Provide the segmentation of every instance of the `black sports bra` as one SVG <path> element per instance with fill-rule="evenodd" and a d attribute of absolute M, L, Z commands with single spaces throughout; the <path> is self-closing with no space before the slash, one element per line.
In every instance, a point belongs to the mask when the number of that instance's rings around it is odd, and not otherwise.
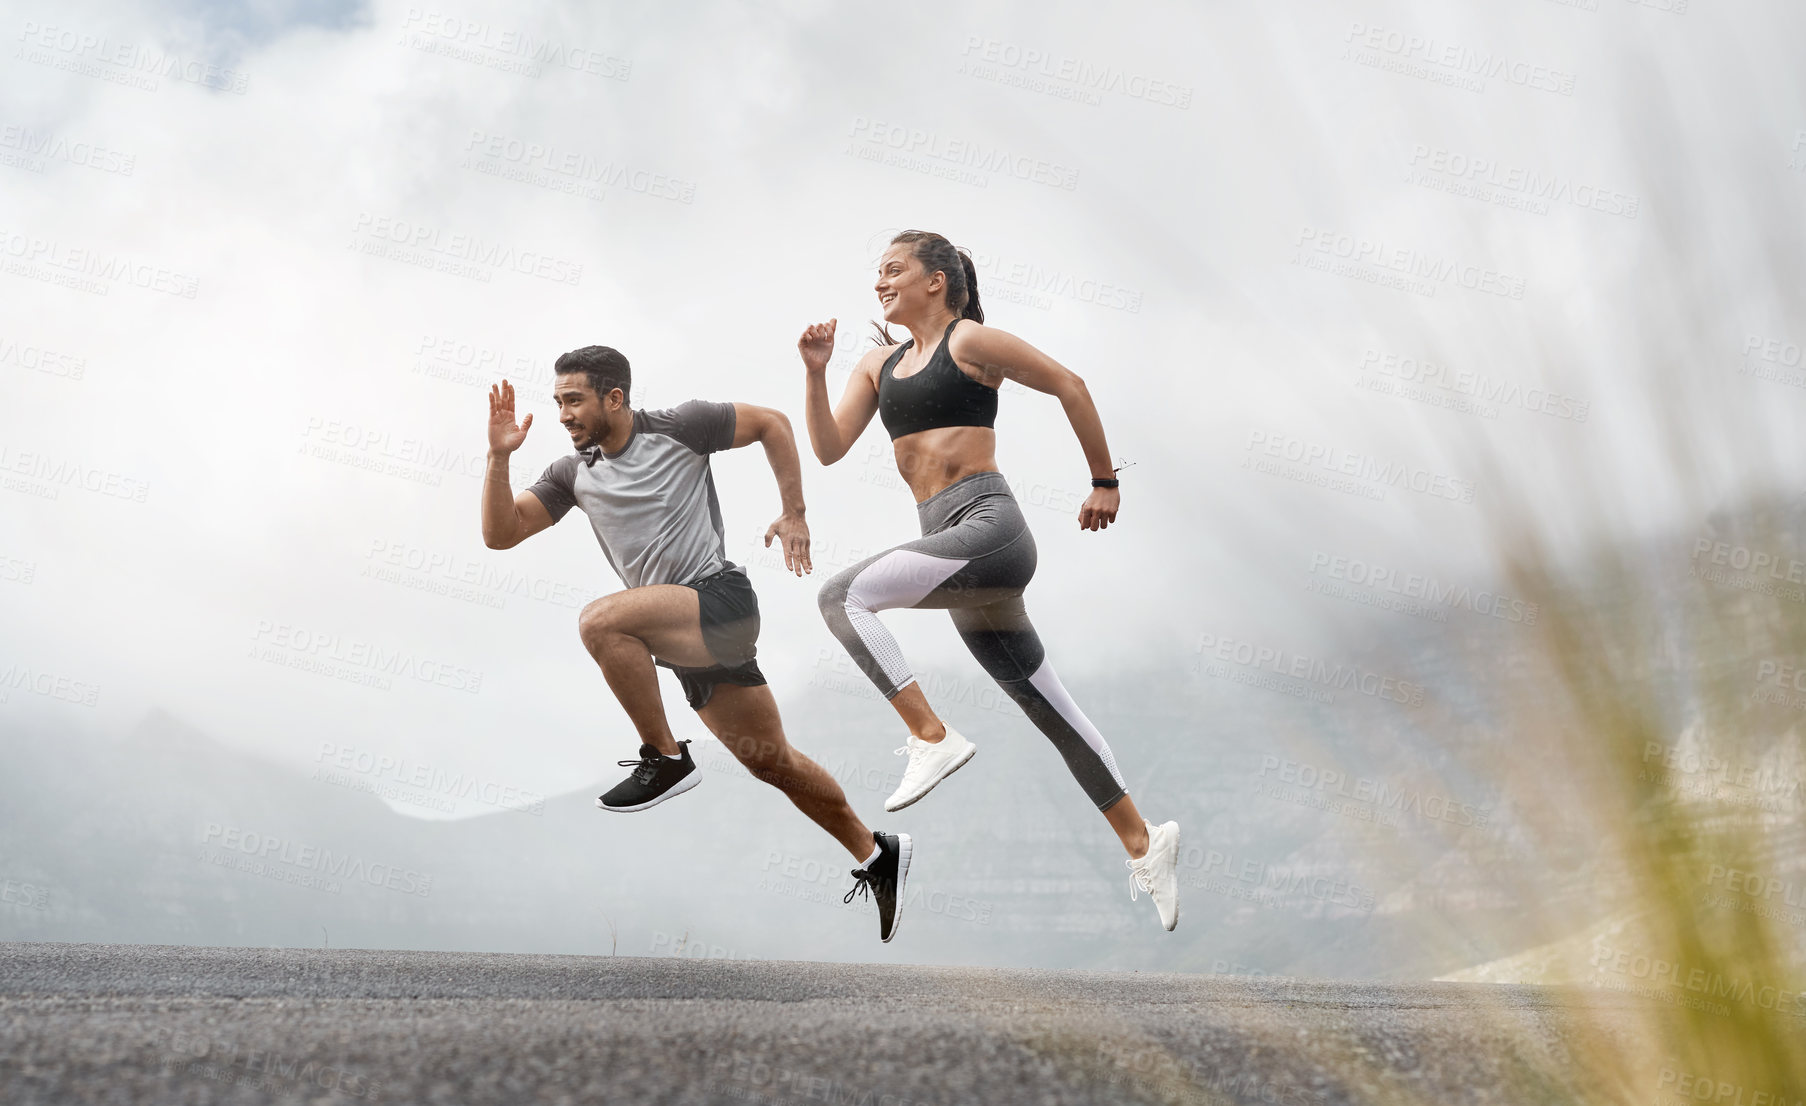
<path fill-rule="evenodd" d="M 929 429 L 947 426 L 994 426 L 998 403 L 998 390 L 977 382 L 959 369 L 947 349 L 951 331 L 960 319 L 950 322 L 941 342 L 926 365 L 910 376 L 898 379 L 892 372 L 906 350 L 913 346 L 913 338 L 901 344 L 882 366 L 878 388 L 880 417 L 891 439 Z"/>

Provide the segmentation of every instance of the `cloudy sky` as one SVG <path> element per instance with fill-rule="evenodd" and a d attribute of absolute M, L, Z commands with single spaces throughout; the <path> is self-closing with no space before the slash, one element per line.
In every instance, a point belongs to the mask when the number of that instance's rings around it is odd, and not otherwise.
<path fill-rule="evenodd" d="M 507 553 L 484 550 L 477 525 L 487 386 L 508 375 L 538 419 L 512 470 L 521 487 L 569 447 L 546 400 L 551 360 L 576 345 L 612 344 L 633 359 L 639 407 L 698 397 L 771 404 L 801 423 L 800 329 L 837 316 L 846 340 L 832 386 L 858 354 L 877 252 L 898 227 L 933 228 L 975 254 L 988 322 L 1022 336 L 1086 378 L 1124 471 L 1121 524 L 1082 535 L 1073 520 L 1089 474 L 1055 400 L 1015 389 L 1002 396 L 999 454 L 1041 545 L 1030 605 L 1067 680 L 1103 680 L 1214 636 L 1312 654 L 1356 647 L 1381 615 L 1305 593 L 1312 581 L 1375 569 L 1483 588 L 1496 578 L 1501 519 L 1528 517 L 1561 547 L 1697 529 L 1712 505 L 1802 487 L 1802 205 L 1806 200 L 1805 14 L 1794 4 L 1632 0 L 1141 5 L 1101 20 L 1095 5 L 966 3 L 895 8 L 815 2 L 660 5 L 189 3 L 9 5 L 0 80 L 0 596 L 0 720 L 120 731 L 158 705 L 232 744 L 302 767 L 327 743 L 452 766 L 548 794 L 579 785 L 634 748 L 623 717 L 575 636 L 577 607 L 619 586 L 579 518 Z M 839 662 L 807 582 L 785 578 L 755 543 L 779 507 L 770 473 L 756 449 L 716 458 L 733 559 L 752 564 L 766 619 L 759 657 L 780 698 Z M 876 426 L 837 467 L 804 466 L 819 571 L 915 536 L 913 511 Z M 890 619 L 922 665 L 977 675 L 942 615 Z M 679 736 L 702 735 L 667 682 Z"/>

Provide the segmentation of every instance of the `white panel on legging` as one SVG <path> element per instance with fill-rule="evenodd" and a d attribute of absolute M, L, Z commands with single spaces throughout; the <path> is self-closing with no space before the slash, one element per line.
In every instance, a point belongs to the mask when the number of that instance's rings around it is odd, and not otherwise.
<path fill-rule="evenodd" d="M 863 644 L 894 688 L 900 689 L 913 679 L 913 674 L 895 639 L 875 616 L 875 611 L 913 606 L 970 561 L 963 559 L 938 557 L 908 549 L 894 549 L 879 557 L 859 572 L 848 587 L 844 604 L 849 621 Z"/>
<path fill-rule="evenodd" d="M 1044 660 L 1028 680 L 1058 713 L 1078 732 L 1101 759 L 1118 787 L 1127 790 L 1107 742 L 1067 693 L 1049 661 Z"/>

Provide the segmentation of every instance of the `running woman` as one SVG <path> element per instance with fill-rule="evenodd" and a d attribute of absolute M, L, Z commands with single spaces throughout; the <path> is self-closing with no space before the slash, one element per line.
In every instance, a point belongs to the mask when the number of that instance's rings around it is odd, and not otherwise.
<path fill-rule="evenodd" d="M 778 411 L 755 405 L 691 400 L 667 410 L 641 411 L 630 407 L 631 372 L 627 358 L 609 347 L 591 346 L 565 353 L 555 363 L 554 399 L 576 452 L 554 461 L 527 491 L 511 495 L 508 457 L 524 443 L 533 415 L 516 424 L 514 390 L 506 379 L 489 394 L 488 463 L 481 502 L 483 540 L 490 549 L 510 549 L 580 507 L 625 589 L 590 602 L 577 619 L 580 637 L 637 731 L 642 745 L 627 778 L 595 800 L 603 810 L 635 813 L 694 788 L 701 778 L 686 742 L 675 742 L 664 712 L 655 665 L 674 670 L 692 709 L 753 776 L 774 786 L 851 853 L 859 864 L 845 902 L 862 893 L 876 899 L 883 942 L 896 935 L 912 853 L 910 835 L 871 832 L 852 810 L 837 780 L 787 742 L 774 699 L 755 660 L 759 610 L 746 570 L 726 559 L 722 516 L 710 467 L 710 453 L 761 443 L 779 486 L 783 511 L 764 536 L 766 545 L 779 538 L 787 568 L 800 574 L 811 567 L 799 461 L 788 419 Z"/>
<path fill-rule="evenodd" d="M 1147 891 L 1166 931 L 1177 925 L 1178 823 L 1151 824 L 1131 800 L 1107 742 L 1062 686 L 1026 613 L 1023 595 L 1037 565 L 1034 538 L 995 460 L 997 389 L 1005 378 L 1059 398 L 1091 468 L 1093 490 L 1080 508 L 1079 527 L 1102 531 L 1118 516 L 1119 492 L 1099 416 L 1082 379 L 1024 341 L 1004 331 L 984 326 L 972 260 L 939 234 L 907 230 L 895 237 L 880 260 L 875 288 L 886 323 L 902 326 L 912 337 L 899 346 L 880 325 L 882 344 L 861 357 L 836 408 L 830 408 L 825 372 L 833 350 L 836 320 L 809 326 L 797 343 L 806 369 L 806 422 L 815 456 L 826 466 L 845 457 L 876 412 L 892 440 L 897 468 L 915 496 L 922 537 L 860 561 L 827 581 L 818 595 L 830 631 L 896 710 L 910 734 L 897 752 L 909 756 L 901 784 L 884 807 L 893 812 L 916 802 L 975 755 L 975 745 L 936 716 L 879 612 L 899 608 L 946 608 L 972 655 L 1062 754 L 1075 778 L 1114 829 L 1129 854 L 1130 898 Z"/>

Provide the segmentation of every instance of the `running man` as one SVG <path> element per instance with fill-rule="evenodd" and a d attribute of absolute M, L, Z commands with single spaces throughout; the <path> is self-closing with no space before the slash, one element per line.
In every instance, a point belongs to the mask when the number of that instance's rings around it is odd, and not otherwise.
<path fill-rule="evenodd" d="M 1114 829 L 1128 853 L 1132 897 L 1147 891 L 1166 931 L 1177 925 L 1179 825 L 1147 823 L 1128 794 L 1108 743 L 1063 688 L 1027 615 L 1023 595 L 1037 565 L 1034 538 L 995 461 L 997 390 L 1005 378 L 1059 398 L 1090 466 L 1093 489 L 1078 513 L 1081 530 L 1104 530 L 1117 516 L 1120 495 L 1099 415 L 1081 378 L 1007 331 L 984 327 L 973 261 L 939 234 L 907 230 L 895 237 L 880 260 L 875 287 L 885 322 L 905 327 L 912 337 L 899 346 L 880 325 L 881 345 L 867 352 L 854 369 L 838 406 L 830 409 L 825 372 L 833 350 L 836 320 L 809 326 L 797 343 L 806 369 L 806 423 L 816 457 L 827 466 L 845 457 L 876 412 L 892 440 L 897 468 L 915 496 L 922 537 L 867 558 L 831 578 L 820 590 L 820 608 L 831 632 L 896 710 L 910 734 L 897 752 L 909 756 L 901 784 L 884 806 L 892 812 L 914 803 L 973 757 L 976 746 L 936 716 L 894 639 L 875 613 L 896 608 L 946 608 L 972 655 L 1060 752 L 1077 781 Z"/>
<path fill-rule="evenodd" d="M 779 538 L 787 568 L 800 574 L 811 567 L 800 465 L 789 421 L 777 410 L 746 404 L 691 400 L 667 410 L 643 411 L 630 408 L 630 363 L 612 347 L 591 346 L 565 353 L 555 363 L 554 399 L 576 452 L 554 461 L 527 491 L 511 495 L 508 457 L 524 443 L 533 415 L 516 424 L 514 389 L 506 379 L 489 394 L 489 448 L 482 503 L 482 532 L 489 549 L 510 549 L 580 507 L 625 589 L 589 603 L 577 619 L 580 636 L 639 735 L 641 746 L 628 777 L 595 801 L 604 811 L 643 811 L 693 788 L 701 779 L 686 742 L 675 742 L 664 712 L 655 665 L 674 670 L 692 709 L 753 776 L 775 786 L 854 856 L 854 885 L 845 902 L 862 892 L 876 899 L 883 942 L 896 934 L 912 853 L 910 835 L 871 832 L 852 810 L 837 780 L 787 743 L 773 696 L 755 661 L 759 609 L 746 570 L 726 560 L 723 521 L 708 458 L 714 452 L 761 443 L 779 486 L 783 512 L 765 534 L 766 545 Z"/>

